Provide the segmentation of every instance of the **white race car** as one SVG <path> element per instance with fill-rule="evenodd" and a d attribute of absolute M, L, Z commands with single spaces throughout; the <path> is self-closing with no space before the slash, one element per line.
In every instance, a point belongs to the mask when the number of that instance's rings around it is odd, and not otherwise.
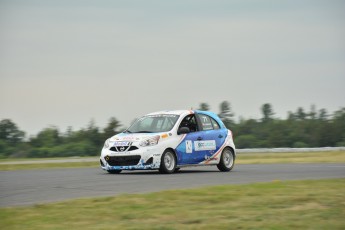
<path fill-rule="evenodd" d="M 231 131 L 227 129 L 223 123 L 217 115 L 211 112 L 194 110 L 178 110 L 176 111 L 163 111 L 148 114 L 135 121 L 127 130 L 106 140 L 100 156 L 100 165 L 102 169 L 112 173 L 119 173 L 123 170 L 153 169 L 157 169 L 162 173 L 172 173 L 183 167 L 191 166 L 212 165 L 216 165 L 220 171 L 230 171 L 234 166 L 236 156 L 236 152 Z"/>

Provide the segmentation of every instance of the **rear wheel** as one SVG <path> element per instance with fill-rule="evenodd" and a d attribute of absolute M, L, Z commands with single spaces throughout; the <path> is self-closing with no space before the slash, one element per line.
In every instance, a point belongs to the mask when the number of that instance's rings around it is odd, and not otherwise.
<path fill-rule="evenodd" d="M 118 174 L 123 170 L 107 170 L 108 173 L 113 174 Z"/>
<path fill-rule="evenodd" d="M 176 168 L 176 160 L 174 152 L 171 150 L 166 150 L 163 154 L 161 160 L 161 162 L 159 171 L 162 173 L 169 174 L 174 172 Z"/>
<path fill-rule="evenodd" d="M 231 171 L 234 166 L 235 160 L 235 156 L 233 152 L 230 148 L 225 148 L 222 153 L 220 161 L 218 165 L 217 166 L 220 171 L 224 172 Z"/>

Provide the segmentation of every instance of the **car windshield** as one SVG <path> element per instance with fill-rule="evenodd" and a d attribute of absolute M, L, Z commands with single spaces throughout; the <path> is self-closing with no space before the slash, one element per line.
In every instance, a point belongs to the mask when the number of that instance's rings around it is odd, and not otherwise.
<path fill-rule="evenodd" d="M 125 132 L 134 133 L 149 133 L 166 132 L 171 130 L 174 126 L 179 117 L 178 115 L 168 114 L 160 114 L 158 115 L 149 115 L 142 117 L 134 122 Z"/>

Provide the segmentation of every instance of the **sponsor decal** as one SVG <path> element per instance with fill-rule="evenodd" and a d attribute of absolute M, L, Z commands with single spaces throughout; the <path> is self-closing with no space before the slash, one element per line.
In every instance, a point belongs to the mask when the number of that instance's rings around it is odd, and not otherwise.
<path fill-rule="evenodd" d="M 216 150 L 216 144 L 215 140 L 207 140 L 203 141 L 194 141 L 194 145 L 195 151 L 213 150 Z"/>
<path fill-rule="evenodd" d="M 130 142 L 124 141 L 116 141 L 118 142 L 114 142 L 113 146 L 127 146 L 131 143 Z"/>
<path fill-rule="evenodd" d="M 186 142 L 186 153 L 192 153 L 192 141 L 190 140 L 186 140 L 185 144 Z"/>
<path fill-rule="evenodd" d="M 122 137 L 122 140 L 127 140 L 131 141 L 135 140 L 135 137 L 133 136 L 126 136 Z"/>

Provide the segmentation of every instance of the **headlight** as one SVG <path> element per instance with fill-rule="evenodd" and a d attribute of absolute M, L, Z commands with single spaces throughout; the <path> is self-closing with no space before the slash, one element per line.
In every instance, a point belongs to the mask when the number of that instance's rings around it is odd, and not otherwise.
<path fill-rule="evenodd" d="M 153 137 L 152 137 L 145 140 L 141 141 L 139 145 L 143 147 L 148 146 L 150 146 L 157 145 L 160 138 L 160 136 L 158 135 Z"/>
<path fill-rule="evenodd" d="M 109 148 L 109 141 L 111 140 L 107 139 L 104 144 L 104 147 L 102 148 L 107 148 L 105 149 Z"/>

